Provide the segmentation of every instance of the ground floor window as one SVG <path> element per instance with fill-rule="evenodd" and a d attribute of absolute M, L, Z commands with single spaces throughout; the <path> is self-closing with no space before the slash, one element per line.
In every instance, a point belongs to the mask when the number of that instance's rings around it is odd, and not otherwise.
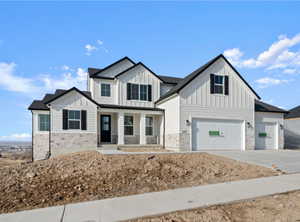
<path fill-rule="evenodd" d="M 153 117 L 146 117 L 146 136 L 153 136 Z"/>
<path fill-rule="evenodd" d="M 49 131 L 50 127 L 50 115 L 48 114 L 40 114 L 39 113 L 38 118 L 39 131 Z"/>
<path fill-rule="evenodd" d="M 80 121 L 81 123 L 80 114 L 80 110 L 69 110 L 68 113 L 68 123 L 69 129 L 80 129 Z"/>
<path fill-rule="evenodd" d="M 124 134 L 127 135 L 133 135 L 133 116 L 124 116 Z"/>

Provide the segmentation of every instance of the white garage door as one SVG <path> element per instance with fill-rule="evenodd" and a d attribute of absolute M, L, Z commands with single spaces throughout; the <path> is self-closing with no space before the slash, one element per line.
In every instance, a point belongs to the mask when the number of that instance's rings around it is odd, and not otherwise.
<path fill-rule="evenodd" d="M 255 130 L 255 145 L 256 149 L 276 149 L 276 124 L 274 123 L 256 123 Z"/>
<path fill-rule="evenodd" d="M 241 150 L 243 142 L 242 141 L 243 136 L 242 125 L 242 121 L 232 120 L 224 120 L 202 119 L 192 119 L 192 150 Z"/>

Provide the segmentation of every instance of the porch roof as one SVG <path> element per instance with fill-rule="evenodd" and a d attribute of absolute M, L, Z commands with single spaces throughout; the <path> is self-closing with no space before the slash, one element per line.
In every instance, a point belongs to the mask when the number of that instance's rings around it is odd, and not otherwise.
<path fill-rule="evenodd" d="M 155 111 L 159 111 L 164 112 L 164 109 L 157 108 L 153 107 L 143 107 L 129 106 L 125 106 L 109 104 L 99 104 L 100 108 L 116 109 L 120 109 L 135 110 L 140 110 Z"/>

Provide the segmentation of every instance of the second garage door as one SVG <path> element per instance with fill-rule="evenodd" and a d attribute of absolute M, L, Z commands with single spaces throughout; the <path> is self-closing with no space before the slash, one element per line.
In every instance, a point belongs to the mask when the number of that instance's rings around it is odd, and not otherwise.
<path fill-rule="evenodd" d="M 234 120 L 224 120 L 206 119 L 197 119 L 192 119 L 192 150 L 242 150 L 243 138 L 243 127 L 242 121 Z"/>
<path fill-rule="evenodd" d="M 276 142 L 277 138 L 276 133 L 276 123 L 271 123 L 266 122 L 262 123 L 256 123 L 255 126 L 255 135 L 256 133 L 255 140 L 255 148 L 258 149 L 276 149 Z"/>

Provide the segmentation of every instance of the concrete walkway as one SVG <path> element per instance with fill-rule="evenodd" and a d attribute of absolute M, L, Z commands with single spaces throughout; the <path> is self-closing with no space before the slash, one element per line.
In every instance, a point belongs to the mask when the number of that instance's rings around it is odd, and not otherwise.
<path fill-rule="evenodd" d="M 68 204 L 64 206 L 54 207 L 47 208 L 0 215 L 0 222 L 82 222 L 97 222 L 118 221 L 140 217 L 160 214 L 175 211 L 226 203 L 243 200 L 290 191 L 300 190 L 300 174 L 286 175 L 239 181 L 215 184 L 186 188 L 170 190 L 116 198 L 106 199 L 96 201 L 73 204 Z"/>

